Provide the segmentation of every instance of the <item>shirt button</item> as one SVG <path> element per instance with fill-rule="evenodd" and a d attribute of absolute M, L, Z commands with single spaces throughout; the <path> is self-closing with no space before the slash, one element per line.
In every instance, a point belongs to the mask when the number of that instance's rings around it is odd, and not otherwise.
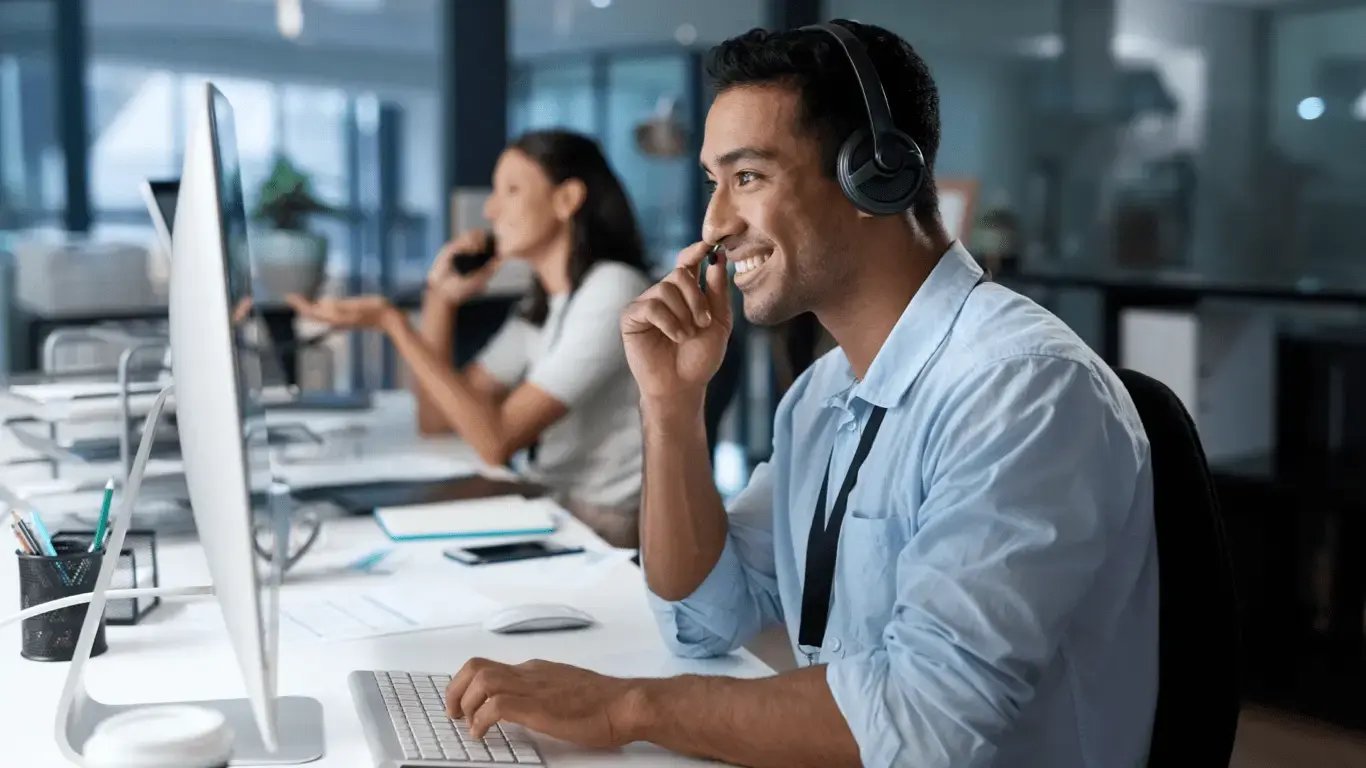
<path fill-rule="evenodd" d="M 841 651 L 842 647 L 842 641 L 838 638 L 833 638 L 829 645 L 829 650 L 833 653 L 837 653 Z"/>

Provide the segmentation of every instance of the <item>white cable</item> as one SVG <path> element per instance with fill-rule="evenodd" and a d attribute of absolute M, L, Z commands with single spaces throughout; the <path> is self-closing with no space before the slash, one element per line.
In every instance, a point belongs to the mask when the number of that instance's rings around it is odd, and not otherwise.
<path fill-rule="evenodd" d="M 107 599 L 112 600 L 144 597 L 179 598 L 194 598 L 212 596 L 214 592 L 213 586 L 199 586 L 137 588 L 129 589 L 113 589 L 106 592 Z M 90 603 L 93 594 L 88 592 L 69 596 L 46 602 L 25 609 L 14 615 L 0 619 L 0 627 L 67 607 Z"/>

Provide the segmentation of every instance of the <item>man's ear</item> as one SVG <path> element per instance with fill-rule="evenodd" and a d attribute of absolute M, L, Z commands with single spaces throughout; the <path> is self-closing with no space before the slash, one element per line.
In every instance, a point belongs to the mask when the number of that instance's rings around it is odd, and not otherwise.
<path fill-rule="evenodd" d="M 579 211 L 586 199 L 586 186 L 581 179 L 572 178 L 558 184 L 552 195 L 552 204 L 555 215 L 560 221 L 568 221 Z"/>

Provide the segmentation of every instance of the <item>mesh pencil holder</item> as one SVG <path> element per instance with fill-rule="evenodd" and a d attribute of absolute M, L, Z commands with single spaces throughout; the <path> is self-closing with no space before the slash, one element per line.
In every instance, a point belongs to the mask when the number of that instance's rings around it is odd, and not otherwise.
<path fill-rule="evenodd" d="M 111 590 L 154 587 L 159 586 L 156 534 L 154 530 L 129 528 L 109 586 Z M 160 597 L 110 599 L 106 605 L 104 620 L 105 626 L 135 625 L 145 617 L 147 613 L 160 604 Z M 52 536 L 54 547 L 60 548 L 59 542 L 71 541 L 84 550 L 95 535 L 93 531 L 63 531 Z"/>
<path fill-rule="evenodd" d="M 93 592 L 102 559 L 102 552 L 88 552 L 78 541 L 60 540 L 53 543 L 57 557 L 17 553 L 21 607 L 27 608 L 67 596 Z M 25 658 L 38 661 L 68 661 L 72 658 L 87 611 L 87 605 L 82 604 L 52 611 L 23 621 L 21 655 Z M 102 617 L 90 655 L 98 655 L 107 650 L 104 621 Z"/>

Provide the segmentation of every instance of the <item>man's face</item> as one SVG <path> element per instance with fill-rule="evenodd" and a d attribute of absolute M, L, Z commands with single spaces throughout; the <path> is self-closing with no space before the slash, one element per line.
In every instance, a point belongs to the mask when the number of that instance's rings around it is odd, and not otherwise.
<path fill-rule="evenodd" d="M 702 229 L 705 241 L 724 243 L 727 256 L 736 265 L 735 286 L 742 292 L 745 316 L 753 323 L 765 325 L 782 322 L 802 312 L 818 310 L 830 295 L 838 291 L 851 270 L 848 249 L 859 213 L 844 197 L 836 181 L 822 171 L 819 140 L 801 124 L 799 93 L 793 88 L 777 85 L 732 87 L 717 96 L 708 114 L 700 162 L 714 188 Z"/>

